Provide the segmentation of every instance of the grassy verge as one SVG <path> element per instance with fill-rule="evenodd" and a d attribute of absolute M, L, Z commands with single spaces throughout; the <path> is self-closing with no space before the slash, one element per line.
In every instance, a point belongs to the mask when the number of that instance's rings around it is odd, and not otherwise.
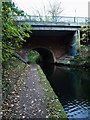
<path fill-rule="evenodd" d="M 3 68 L 2 83 L 2 98 L 4 102 L 5 98 L 9 95 L 7 94 L 11 94 L 10 93 L 13 89 L 15 83 L 16 85 L 16 81 L 17 82 L 19 78 L 22 73 L 22 71 L 23 71 L 25 67 L 25 63 L 24 63 L 18 59 L 14 57 L 13 57 L 10 59 L 11 60 L 6 63 L 3 63 Z"/>
<path fill-rule="evenodd" d="M 68 119 L 66 114 L 60 102 L 59 101 L 59 100 L 52 88 L 50 84 L 45 75 L 39 65 L 38 68 L 38 72 L 40 77 L 40 81 L 42 85 L 43 85 L 45 89 L 44 90 L 46 95 L 44 96 L 46 96 L 46 100 L 47 108 L 48 116 L 46 117 L 51 118 L 67 118 Z"/>

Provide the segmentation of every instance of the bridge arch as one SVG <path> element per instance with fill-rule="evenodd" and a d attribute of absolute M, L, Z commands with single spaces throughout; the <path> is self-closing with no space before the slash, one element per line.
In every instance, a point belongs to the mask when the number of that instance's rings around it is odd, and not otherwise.
<path fill-rule="evenodd" d="M 36 51 L 40 54 L 40 58 L 39 61 L 45 63 L 55 63 L 55 59 L 54 55 L 52 51 L 46 48 L 42 47 L 39 47 L 31 49 Z"/>

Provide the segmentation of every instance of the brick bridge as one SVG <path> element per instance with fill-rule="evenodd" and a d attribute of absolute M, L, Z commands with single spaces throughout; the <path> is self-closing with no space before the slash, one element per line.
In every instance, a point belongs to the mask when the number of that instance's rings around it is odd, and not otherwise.
<path fill-rule="evenodd" d="M 55 62 L 59 61 L 61 57 L 66 55 L 69 56 L 75 56 L 77 52 L 77 49 L 79 49 L 80 41 L 80 31 L 82 24 L 85 24 L 87 19 L 88 18 L 80 18 L 68 17 L 66 21 L 66 18 L 62 19 L 64 17 L 60 17 L 60 20 L 57 19 L 57 22 L 56 19 L 52 21 L 45 21 L 45 18 L 41 17 L 42 19 L 42 20 L 36 16 L 33 17 L 29 16 L 27 17 L 29 18 L 20 18 L 20 17 L 16 19 L 16 23 L 21 24 L 25 24 L 25 23 L 29 24 L 33 27 L 32 29 L 32 33 L 29 39 L 28 37 L 26 43 L 25 42 L 20 50 L 20 52 L 16 55 L 20 57 L 23 61 L 28 62 L 27 56 L 28 50 L 33 49 L 39 52 L 42 57 L 43 61 Z"/>

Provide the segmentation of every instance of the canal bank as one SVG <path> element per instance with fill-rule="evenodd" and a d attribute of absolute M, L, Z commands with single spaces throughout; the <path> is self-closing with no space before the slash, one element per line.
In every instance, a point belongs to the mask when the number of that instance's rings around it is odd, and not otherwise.
<path fill-rule="evenodd" d="M 67 118 L 67 116 L 63 108 L 63 107 L 60 102 L 57 96 L 53 90 L 50 84 L 45 75 L 40 66 L 38 66 L 38 72 L 40 76 L 40 83 L 44 86 L 45 90 L 44 88 L 45 93 L 46 101 L 47 110 L 49 114 L 48 113 L 48 118 Z"/>
<path fill-rule="evenodd" d="M 4 102 L 2 107 L 3 113 L 3 117 L 2 119 L 21 119 L 38 118 L 67 118 L 67 117 L 61 104 L 59 101 L 58 97 L 57 97 L 45 76 L 39 65 L 33 64 L 28 65 L 27 63 L 25 70 L 24 70 L 16 84 L 14 85 L 14 89 L 8 96 Z"/>
<path fill-rule="evenodd" d="M 42 64 L 42 66 L 41 66 L 47 78 L 55 93 L 58 97 L 69 119 L 84 119 L 89 120 L 90 116 L 90 94 L 89 96 L 90 90 L 90 70 L 88 69 L 85 70 L 85 69 L 74 68 L 70 67 L 62 66 L 58 66 L 51 64 Z"/>
<path fill-rule="evenodd" d="M 89 47 L 84 46 L 82 47 L 81 47 L 77 55 L 73 56 L 69 56 L 67 55 L 63 56 L 58 60 L 57 61 L 55 64 L 58 66 L 58 65 L 61 66 L 66 66 L 74 68 L 88 69 L 90 69 L 90 47 L 88 46 Z"/>
<path fill-rule="evenodd" d="M 58 60 L 55 64 L 55 65 L 60 66 L 64 66 L 74 68 L 88 69 L 90 69 L 90 56 L 86 57 L 88 58 L 83 58 L 79 56 L 74 57 L 72 56 L 63 56 L 65 57 L 61 57 L 60 60 Z"/>

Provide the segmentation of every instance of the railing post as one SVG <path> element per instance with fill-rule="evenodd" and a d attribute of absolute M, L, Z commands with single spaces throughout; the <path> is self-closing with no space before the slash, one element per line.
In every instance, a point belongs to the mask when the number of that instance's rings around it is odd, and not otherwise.
<path fill-rule="evenodd" d="M 74 17 L 74 23 L 76 23 L 76 17 Z"/>

